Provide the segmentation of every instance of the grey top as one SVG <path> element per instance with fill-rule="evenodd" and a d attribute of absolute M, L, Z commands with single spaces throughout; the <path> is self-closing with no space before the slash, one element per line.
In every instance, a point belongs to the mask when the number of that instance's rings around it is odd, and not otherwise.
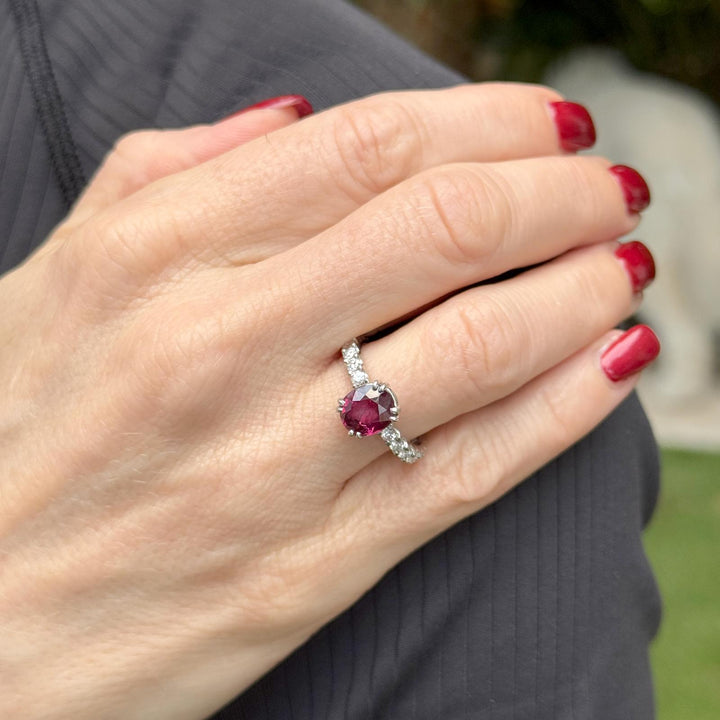
<path fill-rule="evenodd" d="M 657 447 L 637 398 L 633 395 L 598 429 L 494 505 L 452 528 L 400 564 L 366 595 L 269 674 L 214 717 L 218 719 L 456 720 L 471 718 L 552 720 L 646 720 L 654 716 L 647 650 L 661 615 L 658 593 L 641 544 L 641 530 L 653 509 L 658 487 Z M 327 0 L 41 0 L 11 0 L 0 0 L 0 268 L 3 273 L 17 264 L 48 235 L 119 135 L 139 127 L 173 127 L 215 119 L 260 99 L 286 93 L 302 93 L 319 109 L 382 89 L 448 86 L 464 79 L 420 53 L 350 6 Z"/>

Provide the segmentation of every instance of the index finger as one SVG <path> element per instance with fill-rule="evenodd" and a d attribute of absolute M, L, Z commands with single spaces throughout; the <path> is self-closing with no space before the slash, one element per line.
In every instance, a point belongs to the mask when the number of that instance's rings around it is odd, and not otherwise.
<path fill-rule="evenodd" d="M 196 257 L 202 257 L 203 247 L 211 250 L 210 260 L 229 259 L 233 264 L 246 261 L 248 252 L 254 261 L 272 255 L 325 230 L 377 195 L 420 172 L 442 164 L 464 161 L 485 162 L 564 154 L 570 137 L 585 138 L 587 146 L 595 138 L 591 118 L 581 106 L 564 103 L 556 91 L 536 85 L 490 83 L 461 85 L 449 89 L 382 93 L 327 110 L 243 147 L 228 152 L 186 172 L 172 190 L 173 203 L 181 214 L 185 246 L 192 247 Z M 208 207 L 221 222 L 208 223 Z M 167 198 L 168 188 L 162 185 L 155 190 Z"/>

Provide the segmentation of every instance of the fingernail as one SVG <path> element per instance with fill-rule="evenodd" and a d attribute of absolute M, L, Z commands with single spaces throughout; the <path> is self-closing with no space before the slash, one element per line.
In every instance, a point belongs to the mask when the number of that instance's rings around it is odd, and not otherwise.
<path fill-rule="evenodd" d="M 660 343 L 654 332 L 647 325 L 637 325 L 621 335 L 608 347 L 603 352 L 601 358 L 601 367 L 610 380 L 616 382 L 622 380 L 646 367 L 658 356 L 660 349 Z"/>
<path fill-rule="evenodd" d="M 629 213 L 638 213 L 647 208 L 650 203 L 651 197 L 649 188 L 646 181 L 637 171 L 630 167 L 622 165 L 616 165 L 610 168 L 610 172 L 619 180 L 622 190 L 624 194 Z"/>
<path fill-rule="evenodd" d="M 232 114 L 224 119 L 229 119 L 245 113 L 252 110 L 263 109 L 276 109 L 293 108 L 297 113 L 299 119 L 313 113 L 313 108 L 310 102 L 304 97 L 300 95 L 285 95 L 267 99 L 240 110 Z"/>
<path fill-rule="evenodd" d="M 656 271 L 654 259 L 649 249 L 642 243 L 638 241 L 632 241 L 620 245 L 615 251 L 615 255 L 623 264 L 630 278 L 634 293 L 639 293 L 649 285 L 655 277 Z"/>
<path fill-rule="evenodd" d="M 596 130 L 591 115 L 585 107 L 573 102 L 562 101 L 550 103 L 551 108 L 558 131 L 561 147 L 568 152 L 573 152 L 592 147 L 596 141 Z"/>

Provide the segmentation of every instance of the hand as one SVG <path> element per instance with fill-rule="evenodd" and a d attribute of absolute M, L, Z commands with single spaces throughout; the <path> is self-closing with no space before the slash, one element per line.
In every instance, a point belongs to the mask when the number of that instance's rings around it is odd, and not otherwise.
<path fill-rule="evenodd" d="M 637 225 L 642 181 L 598 158 L 564 154 L 550 104 L 559 96 L 541 87 L 489 84 L 429 92 L 386 93 L 354 102 L 297 122 L 285 111 L 263 111 L 274 131 L 231 149 L 247 116 L 177 134 L 135 133 L 121 140 L 70 215 L 31 257 L 0 281 L 1 450 L 0 713 L 5 718 L 205 718 L 247 687 L 372 586 L 387 570 L 434 535 L 496 499 L 591 430 L 632 390 L 640 368 L 658 352 L 650 330 L 636 331 L 605 351 L 621 334 L 611 328 L 637 309 L 652 261 L 640 246 L 614 242 Z M 334 410 L 351 386 L 338 352 L 343 342 L 415 313 L 414 319 L 362 348 L 367 372 L 391 385 L 403 408 L 398 426 L 407 437 L 424 435 L 425 458 L 410 466 L 393 457 L 379 438 L 349 439 Z M 517 267 L 539 266 L 497 283 L 462 289 Z M 157 146 L 164 162 L 151 161 Z"/>

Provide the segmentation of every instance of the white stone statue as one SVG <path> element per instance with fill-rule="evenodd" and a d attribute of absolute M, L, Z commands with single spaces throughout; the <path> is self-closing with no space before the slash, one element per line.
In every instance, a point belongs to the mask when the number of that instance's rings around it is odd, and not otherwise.
<path fill-rule="evenodd" d="M 654 373 L 647 377 L 653 392 L 669 403 L 696 401 L 718 381 L 713 376 L 716 365 L 715 347 L 720 329 L 720 111 L 711 101 L 692 88 L 633 69 L 620 54 L 612 50 L 594 48 L 578 51 L 553 66 L 544 81 L 564 93 L 567 99 L 583 103 L 589 108 L 598 128 L 598 144 L 591 152 L 601 154 L 616 162 L 635 167 L 648 179 L 654 203 L 643 215 L 643 221 L 633 236 L 648 244 L 657 260 L 658 273 L 655 283 L 646 290 L 646 300 L 639 314 L 658 332 L 664 347 Z"/>

